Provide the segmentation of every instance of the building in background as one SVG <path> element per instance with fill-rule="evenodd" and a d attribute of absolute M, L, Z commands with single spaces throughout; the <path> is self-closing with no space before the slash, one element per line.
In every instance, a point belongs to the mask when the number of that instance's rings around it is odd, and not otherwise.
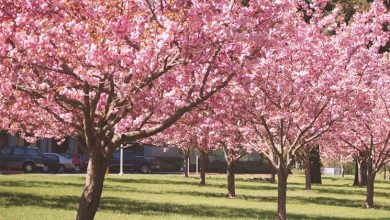
<path fill-rule="evenodd" d="M 27 142 L 22 138 L 18 135 L 13 135 L 5 132 L 1 132 L 0 135 L 0 148 L 4 147 L 21 146 L 35 146 L 39 148 L 43 153 L 49 152 L 62 153 L 83 153 L 77 141 L 71 138 L 66 138 L 66 139 L 63 143 L 59 143 L 55 140 L 46 138 L 38 140 L 36 143 L 29 143 Z"/>
<path fill-rule="evenodd" d="M 169 146 L 169 147 L 150 144 L 131 144 L 128 149 L 134 150 L 136 156 L 156 157 L 160 162 L 161 171 L 176 172 L 183 169 L 184 159 L 183 161 L 184 156 L 183 152 L 180 148 Z M 39 148 L 42 153 L 51 152 L 62 154 L 63 153 L 78 153 L 83 154 L 83 149 L 79 142 L 71 138 L 66 138 L 64 142 L 60 143 L 53 139 L 44 138 L 39 140 L 35 143 L 32 144 L 25 141 L 18 135 L 14 135 L 4 132 L 0 132 L 0 148 L 12 146 L 35 146 Z M 253 152 L 243 157 L 237 164 L 236 167 L 237 172 L 252 173 L 269 173 L 269 165 L 267 159 L 256 152 Z M 209 154 L 209 165 L 208 170 L 211 172 L 226 172 L 226 164 L 223 151 L 218 149 Z M 190 152 L 190 169 L 193 173 L 196 169 L 196 163 L 199 158 L 199 152 L 193 147 Z"/>

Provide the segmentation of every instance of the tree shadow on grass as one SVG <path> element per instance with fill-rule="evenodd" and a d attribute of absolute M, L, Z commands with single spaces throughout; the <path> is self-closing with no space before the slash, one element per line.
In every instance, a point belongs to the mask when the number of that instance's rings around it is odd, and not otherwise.
<path fill-rule="evenodd" d="M 195 217 L 201 217 L 205 218 L 209 217 L 224 218 L 241 218 L 264 219 L 274 219 L 276 213 L 272 210 L 262 210 L 250 208 L 239 208 L 220 206 L 212 206 L 191 204 L 189 205 L 176 204 L 167 202 L 165 203 L 159 203 L 125 198 L 107 197 L 103 197 L 98 211 L 128 214 L 136 214 L 153 216 L 166 215 L 181 215 Z M 76 196 L 60 196 L 56 197 L 35 195 L 23 193 L 18 193 L 0 192 L 0 196 L 5 204 L 1 204 L 6 207 L 15 206 L 36 206 L 49 209 L 62 209 L 66 210 L 73 209 L 76 211 L 76 206 L 80 198 Z M 289 213 L 288 215 L 289 219 L 322 219 L 326 220 L 335 219 L 342 219 L 342 218 L 323 216 L 312 216 L 300 214 L 295 214 Z"/>
<path fill-rule="evenodd" d="M 352 188 L 352 187 L 347 189 L 333 188 L 323 186 L 321 187 L 311 189 L 320 193 L 330 194 L 349 195 L 357 195 L 364 196 L 366 195 L 366 191 L 365 188 L 362 188 L 362 190 L 357 190 L 360 188 Z M 390 192 L 386 192 L 378 191 L 378 190 L 374 192 L 374 197 L 377 196 L 390 198 Z"/>
<path fill-rule="evenodd" d="M 365 201 L 363 196 L 361 200 L 354 200 L 338 198 L 333 198 L 321 196 L 311 197 L 306 197 L 290 196 L 287 198 L 288 202 L 303 204 L 316 204 L 326 206 L 339 206 L 355 208 L 362 208 Z M 179 195 L 200 197 L 213 198 L 225 198 L 227 194 L 223 193 L 206 192 L 194 191 L 172 191 L 152 192 L 140 191 L 140 192 L 156 194 L 172 194 Z M 258 202 L 277 202 L 277 196 L 264 196 L 260 195 L 256 196 L 252 195 L 237 195 L 236 200 L 244 200 Z M 375 207 L 378 209 L 386 210 L 390 210 L 390 207 L 377 203 Z"/>
<path fill-rule="evenodd" d="M 152 184 L 163 185 L 161 184 L 170 185 L 180 185 L 195 186 L 199 186 L 198 182 L 192 181 L 168 180 L 139 179 L 110 179 L 112 178 L 106 180 L 106 182 L 118 183 L 127 184 Z M 313 190 L 322 193 L 345 194 L 361 195 L 364 196 L 366 191 L 355 190 L 352 186 L 349 188 L 348 185 L 326 184 L 322 185 L 313 184 Z M 250 184 L 245 184 L 249 182 L 243 182 L 239 181 L 236 185 L 236 189 L 253 190 L 277 190 L 277 184 L 268 184 L 259 182 L 257 185 L 256 182 L 250 182 Z M 293 191 L 304 190 L 304 184 L 296 183 L 288 183 L 288 191 Z M 221 188 L 226 189 L 228 184 L 220 183 L 210 182 L 205 186 L 215 188 Z M 376 191 L 374 196 L 390 197 L 390 193 Z M 389 189 L 384 187 L 379 187 L 375 189 Z M 345 187 L 348 187 L 346 190 Z"/>
<path fill-rule="evenodd" d="M 135 190 L 140 193 L 157 194 L 162 194 L 166 195 L 167 194 L 178 195 L 195 197 L 216 198 L 224 199 L 225 198 L 230 200 L 230 198 L 227 198 L 227 194 L 225 193 L 212 192 L 196 191 L 175 191 L 169 190 L 156 192 L 156 191 L 139 190 Z M 243 200 L 261 202 L 277 202 L 277 197 L 275 196 L 266 196 L 258 195 L 260 196 L 244 195 L 237 195 L 235 199 L 236 200 Z M 132 189 L 131 192 L 135 192 Z"/>
<path fill-rule="evenodd" d="M 347 184 L 349 183 L 343 184 L 320 184 L 312 183 L 312 186 L 318 186 L 335 187 L 345 187 L 352 186 L 352 184 Z M 299 187 L 303 187 L 303 188 L 305 187 L 305 183 L 304 182 L 300 183 L 294 182 L 288 182 L 288 185 L 293 186 Z"/>
<path fill-rule="evenodd" d="M 164 185 L 162 184 L 169 185 L 180 185 L 199 186 L 198 182 L 190 181 L 165 180 L 142 179 L 107 179 L 106 182 L 116 183 L 129 184 L 151 184 Z M 236 183 L 236 189 L 255 190 L 277 190 L 277 185 L 275 184 L 260 184 L 256 185 L 254 184 L 242 185 L 238 183 L 237 185 Z M 227 183 L 220 183 L 210 182 L 205 184 L 207 185 L 205 186 L 201 186 L 203 187 L 220 188 L 227 189 Z M 291 190 L 301 190 L 297 187 L 292 187 L 288 189 Z"/>
<path fill-rule="evenodd" d="M 178 214 L 202 217 L 227 217 L 254 218 L 273 218 L 275 212 L 252 209 L 248 212 L 242 209 L 219 206 L 216 208 L 207 207 L 200 205 L 180 205 L 169 203 L 163 204 L 124 198 L 108 197 L 102 197 L 102 203 L 101 210 L 106 211 L 129 213 L 149 214 L 151 215 L 156 212 L 168 214 Z M 71 209 L 75 209 L 79 199 L 79 196 L 61 196 L 56 198 L 49 196 L 39 196 L 31 194 L 0 192 L 1 201 L 5 201 L 5 206 L 19 206 L 23 205 L 40 206 L 48 208 Z M 121 186 L 105 184 L 106 190 L 115 191 L 123 191 L 153 194 L 174 194 L 186 196 L 196 196 L 208 198 L 222 198 L 226 195 L 223 193 L 188 190 L 178 191 L 170 190 L 152 191 L 131 186 L 126 187 L 123 183 Z M 364 200 L 354 200 L 338 198 L 322 197 L 304 197 L 297 196 L 288 198 L 289 202 L 301 204 L 313 204 L 339 206 L 358 208 L 362 207 Z M 0 186 L 18 187 L 22 188 L 31 187 L 46 187 L 50 186 L 61 187 L 78 187 L 81 191 L 83 183 L 54 182 L 50 181 L 0 181 Z M 143 183 L 164 184 L 184 183 L 179 181 L 167 180 L 129 179 L 111 179 L 107 182 L 132 183 L 138 183 L 133 186 Z M 353 193 L 363 195 L 365 191 L 343 190 L 337 187 L 329 188 L 326 186 L 319 186 L 316 190 L 322 193 L 337 193 L 341 195 L 345 195 Z M 238 195 L 237 199 L 261 202 L 276 202 L 277 198 L 273 196 Z M 289 218 L 304 219 L 336 219 L 324 216 L 318 217 L 289 214 Z M 269 190 L 276 190 L 276 186 L 270 185 L 251 186 L 259 190 L 266 188 Z M 377 209 L 390 210 L 390 206 L 386 206 L 376 203 Z M 212 184 L 210 188 L 215 187 L 221 187 L 226 188 L 226 184 Z M 244 189 L 248 190 L 248 186 L 240 186 Z M 192 211 L 198 213 L 185 213 Z M 197 186 L 197 182 L 191 185 Z M 375 195 L 380 193 L 376 191 Z"/>
<path fill-rule="evenodd" d="M 353 185 L 348 183 L 346 184 L 313 184 L 312 187 L 312 191 L 315 191 L 320 193 L 331 194 L 356 195 L 365 196 L 366 194 L 366 189 L 365 187 L 361 187 L 351 186 Z M 380 190 L 390 190 L 390 187 L 385 187 L 375 186 L 375 191 L 374 196 L 389 197 L 390 197 L 390 192 L 384 192 Z M 288 183 L 288 191 L 292 190 L 290 189 L 304 190 L 304 184 L 296 183 Z"/>
<path fill-rule="evenodd" d="M 50 208 L 63 209 L 67 210 L 69 209 L 76 208 L 80 197 L 74 196 L 56 196 L 58 197 L 47 196 L 35 195 L 27 193 L 7 192 L 0 192 L 0 196 L 2 202 L 3 202 L 2 206 L 6 207 L 13 206 L 39 206 L 45 208 Z"/>
<path fill-rule="evenodd" d="M 338 198 L 323 197 L 319 196 L 321 197 L 290 197 L 289 196 L 288 201 L 295 201 L 301 204 L 309 204 L 327 205 L 344 207 L 359 208 L 364 208 L 364 204 L 365 202 L 364 198 L 361 200 L 353 199 L 355 200 Z M 376 209 L 386 210 L 390 211 L 390 207 L 389 206 L 385 206 L 381 204 L 378 203 L 374 205 Z"/>
<path fill-rule="evenodd" d="M 136 179 L 121 179 L 117 178 L 113 179 L 109 178 L 110 179 L 106 179 L 105 182 L 121 183 L 128 184 L 159 184 L 157 185 L 163 184 L 167 184 L 184 185 L 188 185 L 197 186 L 198 184 L 197 182 L 187 181 L 168 180 L 150 179 L 144 179 L 140 178 Z"/>
<path fill-rule="evenodd" d="M 0 186 L 11 187 L 45 187 L 49 186 L 62 187 L 76 187 L 81 188 L 85 185 L 81 183 L 62 182 L 46 181 L 35 181 L 27 180 L 25 181 L 0 181 Z"/>
<path fill-rule="evenodd" d="M 104 188 L 108 190 L 144 193 L 153 194 L 170 194 L 185 195 L 205 197 L 210 197 L 221 198 L 225 197 L 225 193 L 198 191 L 187 191 L 189 190 L 177 191 L 162 190 L 160 191 L 150 191 L 134 187 L 118 186 L 105 184 Z M 46 187 L 50 186 L 59 187 L 77 187 L 81 190 L 84 185 L 83 183 L 62 182 L 46 181 L 0 181 L 0 186 L 13 187 Z M 198 186 L 197 183 L 175 181 L 171 180 L 160 180 L 138 179 L 110 179 L 106 182 L 125 183 L 138 185 L 139 184 L 180 184 Z M 347 195 L 350 194 L 364 196 L 366 191 L 353 190 L 353 188 L 349 189 L 343 189 L 340 187 L 336 187 L 330 188 L 324 185 L 312 189 L 320 193 L 327 193 Z M 244 185 L 237 185 L 236 189 L 255 190 L 271 190 L 276 191 L 276 186 L 272 185 L 260 185 L 256 186 Z M 260 201 L 276 201 L 276 199 L 271 197 L 266 197 L 246 195 L 238 195 L 238 198 L 247 200 Z M 214 188 L 221 188 L 225 189 L 227 188 L 226 184 L 210 184 L 205 187 Z M 390 197 L 390 193 L 376 191 L 374 196 Z M 332 198 L 325 197 L 320 200 L 313 200 L 313 203 L 322 204 L 322 201 L 330 201 Z M 352 204 L 350 207 L 361 207 L 361 202 Z M 341 205 L 344 203 L 335 201 L 332 205 Z M 294 189 L 299 190 L 303 190 L 301 189 L 289 187 L 288 192 Z M 316 202 L 321 200 L 321 203 Z"/>

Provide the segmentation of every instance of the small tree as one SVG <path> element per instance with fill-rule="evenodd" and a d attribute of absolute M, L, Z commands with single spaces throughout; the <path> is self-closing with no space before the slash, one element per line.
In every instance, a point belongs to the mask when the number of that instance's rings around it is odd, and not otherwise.
<path fill-rule="evenodd" d="M 219 108 L 215 109 L 213 128 L 213 138 L 219 147 L 223 149 L 225 159 L 227 166 L 227 180 L 228 190 L 227 195 L 229 198 L 233 198 L 236 196 L 235 185 L 235 165 L 241 158 L 247 154 L 243 144 L 244 144 L 244 140 L 242 136 L 240 131 L 240 127 L 245 123 L 241 117 L 239 110 L 241 110 L 239 103 L 242 103 L 241 97 L 235 97 L 230 94 L 226 91 L 225 91 L 218 95 L 221 96 L 225 96 L 225 102 L 220 104 Z"/>
<path fill-rule="evenodd" d="M 222 142 L 221 143 L 223 147 L 225 158 L 227 165 L 227 178 L 228 188 L 227 197 L 232 198 L 236 197 L 235 184 L 235 166 L 236 162 L 246 154 L 245 150 L 241 147 L 237 147 L 233 148 Z"/>
<path fill-rule="evenodd" d="M 366 208 L 374 208 L 373 196 L 374 198 L 374 181 L 377 173 L 390 159 L 390 113 L 389 109 L 390 103 L 390 97 L 388 93 L 390 88 L 388 83 L 389 77 L 385 75 L 372 82 L 372 81 L 367 85 L 371 88 L 366 90 L 364 89 L 359 91 L 358 95 L 360 95 L 365 101 L 361 103 L 361 108 L 350 113 L 349 116 L 345 120 L 344 126 L 339 134 L 342 141 L 353 151 L 355 151 L 358 156 L 357 162 L 359 169 L 357 169 L 358 175 L 358 185 L 362 187 L 364 178 L 366 178 L 367 191 L 366 202 Z"/>

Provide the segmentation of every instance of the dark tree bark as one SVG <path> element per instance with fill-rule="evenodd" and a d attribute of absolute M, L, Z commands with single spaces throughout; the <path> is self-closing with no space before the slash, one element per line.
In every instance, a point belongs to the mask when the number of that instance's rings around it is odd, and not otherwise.
<path fill-rule="evenodd" d="M 302 158 L 305 174 L 305 189 L 307 190 L 311 190 L 312 188 L 312 184 L 314 183 L 318 184 L 322 184 L 321 175 L 321 164 L 319 150 L 319 146 L 314 146 L 304 149 L 302 149 Z"/>
<path fill-rule="evenodd" d="M 104 182 L 105 174 L 108 165 L 108 161 L 102 154 L 96 153 L 97 154 L 92 154 L 89 160 L 87 171 L 86 180 L 83 192 L 80 201 L 77 214 L 77 220 L 93 220 L 99 205 Z"/>
<path fill-rule="evenodd" d="M 184 155 L 184 175 L 187 179 L 189 176 L 189 168 L 190 164 L 189 162 L 190 150 L 188 149 L 183 149 Z"/>
<path fill-rule="evenodd" d="M 228 195 L 226 195 L 230 198 L 234 198 L 236 196 L 235 193 L 235 173 L 234 169 L 235 161 L 228 161 L 227 164 L 227 173 L 228 191 Z"/>
<path fill-rule="evenodd" d="M 368 176 L 367 183 L 367 187 L 366 185 L 367 190 L 366 199 L 366 208 L 374 208 L 374 199 L 373 201 L 374 195 L 374 177 L 372 176 Z"/>
<path fill-rule="evenodd" d="M 285 220 L 286 218 L 286 200 L 287 182 L 288 172 L 287 170 L 283 168 L 279 168 L 278 171 L 278 200 L 277 215 L 276 219 L 281 220 Z"/>
<path fill-rule="evenodd" d="M 236 195 L 235 190 L 235 166 L 236 162 L 246 154 L 245 152 L 241 152 L 242 148 L 228 148 L 225 143 L 222 143 L 225 159 L 225 160 L 227 164 L 227 178 L 228 188 L 227 197 L 231 198 L 235 198 Z"/>
<path fill-rule="evenodd" d="M 319 151 L 319 147 L 317 144 L 310 152 L 310 173 L 311 183 L 320 184 L 322 184 L 321 173 L 321 160 Z"/>
<path fill-rule="evenodd" d="M 305 190 L 311 190 L 312 181 L 311 166 L 310 158 L 309 157 L 305 157 L 303 161 L 304 163 L 305 179 Z"/>
<path fill-rule="evenodd" d="M 345 174 L 344 164 L 341 164 L 341 172 L 342 178 L 344 178 Z"/>
<path fill-rule="evenodd" d="M 353 186 L 357 186 L 362 187 L 367 185 L 367 175 L 366 166 L 366 162 L 365 160 L 360 158 L 361 159 L 356 159 L 355 173 L 355 177 L 354 181 Z"/>
<path fill-rule="evenodd" d="M 200 151 L 200 180 L 201 178 L 199 185 L 206 185 L 206 179 L 205 181 L 206 173 L 206 169 L 208 161 L 208 153 L 204 151 Z"/>
<path fill-rule="evenodd" d="M 368 159 L 367 162 L 367 183 L 366 190 L 367 188 L 366 201 L 366 208 L 374 208 L 374 199 L 373 201 L 374 195 L 374 183 L 376 174 L 373 170 L 372 165 L 372 159 Z"/>
<path fill-rule="evenodd" d="M 387 165 L 386 164 L 382 167 L 384 167 L 384 174 L 383 179 L 386 180 L 387 176 L 386 178 Z"/>

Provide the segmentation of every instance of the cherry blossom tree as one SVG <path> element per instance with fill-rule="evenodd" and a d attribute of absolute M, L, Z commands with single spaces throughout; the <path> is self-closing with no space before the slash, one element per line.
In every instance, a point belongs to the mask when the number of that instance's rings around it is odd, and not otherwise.
<path fill-rule="evenodd" d="M 372 6 L 370 11 L 354 15 L 354 21 L 350 24 L 339 24 L 335 22 L 338 12 L 337 8 L 330 14 L 325 16 L 321 10 L 325 5 L 327 1 L 318 1 L 311 3 L 311 7 L 317 8 L 309 22 L 305 25 L 302 18 L 297 13 L 294 17 L 285 16 L 285 22 L 275 26 L 269 37 L 276 39 L 271 45 L 265 45 L 262 49 L 264 54 L 248 68 L 253 80 L 245 84 L 249 89 L 245 119 L 250 123 L 241 131 L 247 142 L 247 147 L 257 150 L 267 156 L 278 173 L 278 204 L 277 219 L 286 219 L 286 189 L 288 173 L 299 150 L 306 145 L 311 144 L 325 134 L 347 114 L 346 103 L 350 98 L 355 85 L 355 79 L 365 73 L 370 82 L 375 78 L 376 70 L 370 63 L 378 59 L 377 50 L 389 40 L 383 27 L 388 17 L 382 1 L 376 1 Z M 302 8 L 306 10 L 305 3 L 301 3 Z"/>
<path fill-rule="evenodd" d="M 124 0 L 89 2 L 82 1 L 42 0 L 26 1 L 5 0 L 0 3 L 0 43 L 1 101 L 0 105 L 1 127 L 13 133 L 18 132 L 30 140 L 44 137 L 62 139 L 67 136 L 76 136 L 85 139 L 90 158 L 87 171 L 85 187 L 81 197 L 77 219 L 93 219 L 99 204 L 103 186 L 105 172 L 112 152 L 124 141 L 134 142 L 155 135 L 171 126 L 187 112 L 208 99 L 224 87 L 241 69 L 252 48 L 251 39 L 262 39 L 284 10 L 280 5 L 265 1 L 252 2 L 248 5 L 226 0 L 213 2 L 205 1 L 130 1 Z"/>
<path fill-rule="evenodd" d="M 235 186 L 235 163 L 248 153 L 244 147 L 244 141 L 239 128 L 244 125 L 245 121 L 241 116 L 242 111 L 242 107 L 240 103 L 244 103 L 242 99 L 246 97 L 241 95 L 237 96 L 231 93 L 232 90 L 245 95 L 244 90 L 240 86 L 233 82 L 217 95 L 212 98 L 217 100 L 213 113 L 210 119 L 209 133 L 216 147 L 223 150 L 227 166 L 227 184 L 228 188 L 227 193 L 227 197 L 232 198 L 236 197 Z"/>
<path fill-rule="evenodd" d="M 81 196 L 77 219 L 93 219 L 99 204 L 104 180 L 104 174 L 113 151 L 124 141 L 133 142 L 152 137 L 169 128 L 187 113 L 195 109 L 195 116 L 203 119 L 196 133 L 196 144 L 207 154 L 207 150 L 216 145 L 210 133 L 213 121 L 208 117 L 215 107 L 213 101 L 208 103 L 206 111 L 194 108 L 203 104 L 234 80 L 232 92 L 245 97 L 241 103 L 246 126 L 239 131 L 249 147 L 260 151 L 267 156 L 278 173 L 279 180 L 278 219 L 286 219 L 286 188 L 288 172 L 297 151 L 303 146 L 315 140 L 330 129 L 342 116 L 342 98 L 347 98 L 345 89 L 357 83 L 353 77 L 375 70 L 364 61 L 380 58 L 377 51 L 389 41 L 383 27 L 389 19 L 382 1 L 376 0 L 369 12 L 354 14 L 352 24 L 335 24 L 336 10 L 325 16 L 322 11 L 328 1 L 322 0 L 313 1 L 309 6 L 316 9 L 309 22 L 304 22 L 302 10 L 308 12 L 309 5 L 302 1 L 233 1 L 229 0 L 211 1 L 155 1 L 151 0 L 137 1 L 120 0 L 91 2 L 80 1 L 4 0 L 0 3 L 0 70 L 2 74 L 0 92 L 0 128 L 15 133 L 20 133 L 31 142 L 34 138 L 51 137 L 61 140 L 67 136 L 81 137 L 85 140 L 90 157 L 84 190 Z"/>
<path fill-rule="evenodd" d="M 216 149 L 222 149 L 224 153 L 227 164 L 227 173 L 228 191 L 227 196 L 231 198 L 235 197 L 235 181 L 234 166 L 237 161 L 247 153 L 242 145 L 243 140 L 239 129 L 242 123 L 240 115 L 239 100 L 244 96 L 233 97 L 228 91 L 234 88 L 236 90 L 237 85 L 232 85 L 224 88 L 225 89 L 212 97 L 210 101 L 214 105 L 212 110 L 208 104 L 197 106 L 198 111 L 189 113 L 182 118 L 174 125 L 160 134 L 153 137 L 154 141 L 158 141 L 168 143 L 173 146 L 179 146 L 186 149 L 191 146 L 197 149 L 200 154 L 200 176 L 201 178 L 200 185 L 205 185 L 206 181 L 205 177 L 209 154 Z"/>
<path fill-rule="evenodd" d="M 335 136 L 334 140 L 341 141 L 338 145 L 344 149 L 339 151 L 346 156 L 353 155 L 357 162 L 357 174 L 354 181 L 360 186 L 367 185 L 366 207 L 371 209 L 374 205 L 373 200 L 375 175 L 381 169 L 388 159 L 388 144 L 390 135 L 388 127 L 389 111 L 388 112 L 389 100 L 388 94 L 389 76 L 389 52 L 388 47 L 390 40 L 389 30 L 390 20 L 389 8 L 386 8 L 386 3 L 379 1 L 374 1 L 369 11 L 355 15 L 351 24 L 347 26 L 342 26 L 338 31 L 339 42 L 345 43 L 349 41 L 354 42 L 350 48 L 352 52 L 348 64 L 345 69 L 350 73 L 345 83 L 349 88 L 349 98 L 342 103 L 344 110 L 342 122 L 331 135 Z"/>
<path fill-rule="evenodd" d="M 206 176 L 208 160 L 209 154 L 217 147 L 214 141 L 215 139 L 211 133 L 211 127 L 214 126 L 211 120 L 211 112 L 208 105 L 201 105 L 196 108 L 197 111 L 189 112 L 170 128 L 151 138 L 151 141 L 156 142 L 162 142 L 167 144 L 171 146 L 177 146 L 185 151 L 191 147 L 195 149 L 199 152 L 200 156 L 200 185 L 206 185 Z M 214 101 L 210 100 L 212 102 Z"/>
<path fill-rule="evenodd" d="M 335 90 L 334 82 L 342 79 L 332 64 L 337 61 L 332 55 L 336 49 L 328 38 L 318 30 L 307 27 L 301 19 L 292 19 L 269 35 L 274 38 L 280 38 L 273 44 L 264 49 L 265 57 L 261 58 L 252 68 L 253 81 L 249 83 L 250 92 L 247 98 L 246 119 L 249 125 L 242 129 L 242 133 L 247 142 L 247 147 L 258 151 L 267 156 L 278 175 L 278 200 L 277 219 L 286 219 L 286 202 L 287 178 L 298 151 L 304 146 L 315 140 L 330 129 L 333 124 L 338 120 L 337 112 L 339 111 L 336 99 L 339 92 Z M 291 31 L 291 26 L 295 27 Z"/>
<path fill-rule="evenodd" d="M 206 185 L 206 179 L 207 165 L 208 167 L 210 153 L 215 149 L 215 146 L 211 145 L 210 142 L 209 129 L 205 129 L 200 131 L 198 131 L 198 133 L 200 137 L 200 141 L 198 138 L 198 141 L 196 145 L 195 145 L 200 155 L 199 159 L 200 161 L 200 180 L 199 185 L 202 186 Z"/>
<path fill-rule="evenodd" d="M 338 120 L 337 113 L 337 105 L 335 101 L 334 91 L 331 90 L 331 79 L 328 74 L 333 71 L 326 67 L 327 60 L 312 60 L 313 64 L 298 64 L 301 62 L 310 61 L 306 58 L 309 54 L 303 55 L 306 59 L 298 58 L 298 50 L 294 53 L 290 51 L 287 59 L 285 59 L 286 63 L 282 64 L 278 59 L 283 59 L 280 55 L 272 54 L 274 57 L 269 63 L 276 66 L 264 67 L 258 67 L 259 71 L 266 72 L 266 79 L 258 79 L 253 81 L 253 92 L 248 100 L 253 103 L 248 104 L 246 119 L 249 121 L 249 125 L 242 129 L 243 136 L 246 138 L 248 147 L 258 151 L 267 156 L 278 175 L 278 219 L 286 219 L 286 187 L 288 174 L 299 150 L 329 130 L 332 125 Z M 279 53 L 288 54 L 282 49 L 273 53 Z M 319 55 L 326 59 L 331 60 L 332 58 L 325 55 Z M 308 65 L 314 65 L 318 67 L 312 67 L 306 72 Z M 298 63 L 291 65 L 290 60 L 296 60 Z M 287 41 L 289 45 L 293 41 Z M 304 70 L 304 74 L 299 72 Z"/>
<path fill-rule="evenodd" d="M 390 160 L 390 97 L 388 92 L 390 88 L 390 76 L 389 65 L 381 65 L 382 71 L 385 75 L 381 77 L 375 82 L 369 82 L 368 87 L 361 85 L 359 87 L 359 95 L 365 97 L 365 101 L 362 100 L 360 108 L 351 112 L 345 120 L 343 127 L 339 135 L 340 140 L 343 142 L 345 147 L 349 147 L 353 153 L 359 155 L 360 159 L 366 163 L 366 171 L 365 175 L 367 179 L 367 185 L 366 208 L 374 208 L 374 203 L 373 199 L 374 195 L 374 183 L 377 172 Z M 363 83 L 364 79 L 360 82 Z"/>
<path fill-rule="evenodd" d="M 196 122 L 191 120 L 192 112 L 187 114 L 179 120 L 171 127 L 167 129 L 160 133 L 153 136 L 145 141 L 152 143 L 157 143 L 164 146 L 173 147 L 180 149 L 183 153 L 184 159 L 183 157 L 184 167 L 184 176 L 188 178 L 189 177 L 189 173 L 188 169 L 190 165 L 189 160 L 191 149 L 195 148 L 197 141 L 195 134 L 192 132 L 192 127 Z"/>
<path fill-rule="evenodd" d="M 235 166 L 236 162 L 240 160 L 244 156 L 248 153 L 247 152 L 244 147 L 243 143 L 243 139 L 239 130 L 239 127 L 235 127 L 230 124 L 228 130 L 226 124 L 224 129 L 220 132 L 226 136 L 218 141 L 222 148 L 224 152 L 225 159 L 227 164 L 227 184 L 228 188 L 227 197 L 232 198 L 236 197 L 235 184 Z M 240 126 L 240 122 L 239 120 L 235 122 Z"/>
<path fill-rule="evenodd" d="M 355 155 L 351 154 L 350 149 L 343 147 L 339 147 L 340 145 L 340 140 L 339 140 L 332 134 L 335 134 L 337 129 L 332 129 L 330 132 L 320 138 L 320 141 L 317 142 L 321 143 L 320 146 L 320 158 L 326 161 L 333 161 L 337 162 L 340 166 L 342 178 L 345 174 L 345 165 L 354 161 L 354 156 Z"/>

